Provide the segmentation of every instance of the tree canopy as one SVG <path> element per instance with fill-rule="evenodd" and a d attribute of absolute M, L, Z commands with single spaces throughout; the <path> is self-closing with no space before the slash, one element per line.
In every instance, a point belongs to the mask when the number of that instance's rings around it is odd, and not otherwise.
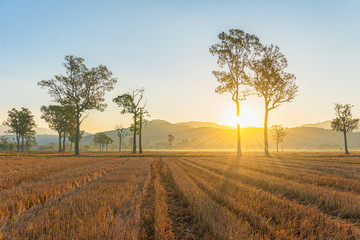
<path fill-rule="evenodd" d="M 8 116 L 7 120 L 3 122 L 3 125 L 10 127 L 9 133 L 14 133 L 17 141 L 17 150 L 19 153 L 20 149 L 20 139 L 22 142 L 21 148 L 23 152 L 24 150 L 24 144 L 25 136 L 30 133 L 36 134 L 34 133 L 36 132 L 32 129 L 36 126 L 34 119 L 34 117 L 29 109 L 23 107 L 20 111 L 14 108 L 8 111 Z"/>
<path fill-rule="evenodd" d="M 54 100 L 64 106 L 71 108 L 76 119 L 76 129 L 75 154 L 79 154 L 80 125 L 84 119 L 83 114 L 85 111 L 94 109 L 96 110 L 103 111 L 107 105 L 104 97 L 106 92 L 111 91 L 118 80 L 112 77 L 112 73 L 106 66 L 102 65 L 96 66 L 98 67 L 89 68 L 84 64 L 85 60 L 83 58 L 70 55 L 65 57 L 65 62 L 63 65 L 66 70 L 66 75 L 55 75 L 51 80 L 42 80 L 37 84 L 43 88 L 47 88 L 50 95 Z"/>

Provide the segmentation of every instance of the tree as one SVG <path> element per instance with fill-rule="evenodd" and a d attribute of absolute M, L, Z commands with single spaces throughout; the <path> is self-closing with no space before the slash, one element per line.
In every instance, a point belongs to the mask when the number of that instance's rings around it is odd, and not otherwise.
<path fill-rule="evenodd" d="M 74 128 L 69 130 L 68 130 L 67 134 L 67 138 L 70 143 L 70 152 L 72 152 L 72 146 L 75 142 L 76 136 L 76 128 Z M 80 131 L 79 142 L 81 142 L 81 140 L 85 132 L 85 131 L 82 130 Z"/>
<path fill-rule="evenodd" d="M 21 141 L 21 150 L 23 153 L 24 149 L 24 142 L 26 134 L 30 133 L 31 132 L 35 132 L 32 128 L 36 126 L 34 119 L 34 117 L 29 109 L 23 107 L 20 111 L 14 108 L 12 110 L 8 111 L 8 118 L 7 120 L 2 123 L 10 128 L 11 129 L 7 132 L 10 133 L 14 133 L 16 138 L 17 144 L 17 150 L 19 153 L 20 149 L 20 139 Z"/>
<path fill-rule="evenodd" d="M 174 142 L 174 136 L 172 135 L 168 135 L 168 144 L 170 148 L 170 152 L 171 150 L 171 148 Z"/>
<path fill-rule="evenodd" d="M 37 142 L 35 137 L 36 133 L 34 130 L 31 131 L 25 134 L 25 139 L 26 151 L 29 152 L 29 151 L 32 147 L 37 145 Z"/>
<path fill-rule="evenodd" d="M 345 154 L 349 154 L 347 140 L 347 133 L 352 131 L 358 128 L 359 121 L 360 119 L 356 118 L 353 118 L 352 115 L 351 110 L 353 106 L 350 104 L 345 104 L 343 105 L 336 103 L 334 109 L 336 118 L 335 118 L 331 121 L 331 125 L 332 129 L 338 132 L 343 133 L 344 139 L 345 150 Z"/>
<path fill-rule="evenodd" d="M 65 152 L 65 140 L 67 131 L 71 131 L 70 130 L 75 128 L 75 119 L 73 115 L 71 114 L 73 110 L 68 107 L 53 105 L 49 105 L 51 106 L 42 106 L 40 110 L 41 110 L 42 114 L 41 118 L 45 120 L 48 124 L 49 128 L 57 132 L 58 133 L 59 141 L 59 147 L 58 151 L 61 152 Z M 62 148 L 61 142 L 63 138 L 63 146 Z"/>
<path fill-rule="evenodd" d="M 264 98 L 265 105 L 264 126 L 264 146 L 265 156 L 270 156 L 268 148 L 268 119 L 269 111 L 279 107 L 282 103 L 291 102 L 295 97 L 299 87 L 294 83 L 295 77 L 294 75 L 285 71 L 288 65 L 286 58 L 280 51 L 279 47 L 271 45 L 270 47 L 263 47 L 260 58 L 252 61 L 251 68 L 255 74 L 248 80 L 249 84 L 254 90 L 257 96 Z"/>
<path fill-rule="evenodd" d="M 139 153 L 142 154 L 142 136 L 143 124 L 147 124 L 148 122 L 145 118 L 146 116 L 150 116 L 148 111 L 146 110 L 145 109 L 146 104 L 144 104 L 144 106 L 140 109 L 139 114 L 138 128 L 139 142 Z"/>
<path fill-rule="evenodd" d="M 141 110 L 141 105 L 143 98 L 144 90 L 145 89 L 141 88 L 139 89 L 131 90 L 131 92 L 120 95 L 113 99 L 114 102 L 121 108 L 122 108 L 121 114 L 126 114 L 128 113 L 133 114 L 133 123 L 131 127 L 130 126 L 130 131 L 133 132 L 133 142 L 132 147 L 133 149 L 132 153 L 136 154 L 136 136 L 138 132 L 137 129 L 137 124 L 139 113 Z"/>
<path fill-rule="evenodd" d="M 257 55 L 261 45 L 258 38 L 254 35 L 249 34 L 239 29 L 230 29 L 229 33 L 221 32 L 218 36 L 220 42 L 211 46 L 209 50 L 212 55 L 218 57 L 217 63 L 222 70 L 220 71 L 213 71 L 214 76 L 220 84 L 216 89 L 215 92 L 221 94 L 228 92 L 231 94 L 232 98 L 236 105 L 236 115 L 239 119 L 240 111 L 240 102 L 246 100 L 246 98 L 249 94 L 246 88 L 246 83 L 249 77 L 248 74 L 251 60 Z M 240 123 L 238 121 L 237 126 L 237 159 L 240 159 L 242 154 L 241 151 Z"/>
<path fill-rule="evenodd" d="M 113 143 L 113 140 L 104 133 L 99 133 L 95 135 L 94 140 L 93 140 L 95 144 L 99 144 L 100 148 L 100 152 L 102 152 L 104 150 L 104 146 L 108 147 L 109 144 Z"/>
<path fill-rule="evenodd" d="M 279 152 L 279 143 L 284 141 L 284 139 L 287 134 L 285 128 L 281 125 L 273 125 L 272 128 L 275 132 L 274 138 L 276 142 L 277 152 Z"/>
<path fill-rule="evenodd" d="M 37 84 L 43 88 L 48 88 L 48 92 L 54 100 L 64 106 L 69 107 L 73 110 L 73 114 L 76 120 L 75 152 L 78 156 L 80 152 L 79 148 L 80 136 L 80 125 L 87 116 L 82 117 L 85 111 L 95 109 L 100 111 L 104 111 L 107 105 L 104 98 L 105 93 L 111 91 L 118 80 L 112 77 L 112 72 L 108 70 L 106 66 L 102 65 L 88 69 L 83 62 L 86 61 L 82 58 L 69 55 L 65 57 L 65 61 L 64 66 L 66 70 L 66 75 L 55 75 L 53 79 L 49 80 L 42 80 Z"/>
<path fill-rule="evenodd" d="M 115 130 L 117 131 L 117 135 L 119 138 L 119 152 L 121 152 L 122 146 L 122 142 L 126 137 L 130 135 L 130 133 L 126 131 L 126 129 L 120 124 L 115 126 Z"/>

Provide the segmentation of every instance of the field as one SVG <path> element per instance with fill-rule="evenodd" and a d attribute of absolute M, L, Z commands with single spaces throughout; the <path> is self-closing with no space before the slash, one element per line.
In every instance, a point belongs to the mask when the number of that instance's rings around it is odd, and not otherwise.
<path fill-rule="evenodd" d="M 246 153 L 240 162 L 234 160 L 235 154 L 228 152 L 166 152 L 161 153 L 147 153 L 141 156 L 137 155 L 109 153 L 85 153 L 80 157 L 54 154 L 0 155 L 0 239 L 360 239 L 360 156 L 355 154 L 349 156 L 333 153 L 306 153 L 296 152 L 275 154 L 271 159 L 264 158 L 260 153 Z"/>

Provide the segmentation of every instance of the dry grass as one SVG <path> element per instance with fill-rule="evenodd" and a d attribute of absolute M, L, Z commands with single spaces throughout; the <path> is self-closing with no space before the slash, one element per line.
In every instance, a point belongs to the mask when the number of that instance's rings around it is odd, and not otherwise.
<path fill-rule="evenodd" d="M 79 157 L 69 155 L 49 154 L 16 155 L 8 154 L 0 155 L 0 239 L 155 239 L 159 240 L 178 239 L 360 239 L 360 157 L 356 155 L 349 156 L 337 155 L 333 153 L 280 153 L 268 159 L 254 153 L 246 154 L 240 162 L 234 161 L 235 155 L 229 152 L 195 153 L 197 152 L 171 153 L 147 153 L 142 156 L 110 153 L 102 154 L 94 153 Z"/>

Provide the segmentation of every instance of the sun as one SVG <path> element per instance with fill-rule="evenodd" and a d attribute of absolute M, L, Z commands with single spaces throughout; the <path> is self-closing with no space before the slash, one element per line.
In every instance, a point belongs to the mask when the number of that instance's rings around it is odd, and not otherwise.
<path fill-rule="evenodd" d="M 224 123 L 229 126 L 235 127 L 236 128 L 238 123 L 239 123 L 241 127 L 246 127 L 257 126 L 259 122 L 259 120 L 256 116 L 256 115 L 250 107 L 242 107 L 240 111 L 240 115 L 238 118 L 236 115 L 236 108 L 230 109 L 224 114 Z"/>

